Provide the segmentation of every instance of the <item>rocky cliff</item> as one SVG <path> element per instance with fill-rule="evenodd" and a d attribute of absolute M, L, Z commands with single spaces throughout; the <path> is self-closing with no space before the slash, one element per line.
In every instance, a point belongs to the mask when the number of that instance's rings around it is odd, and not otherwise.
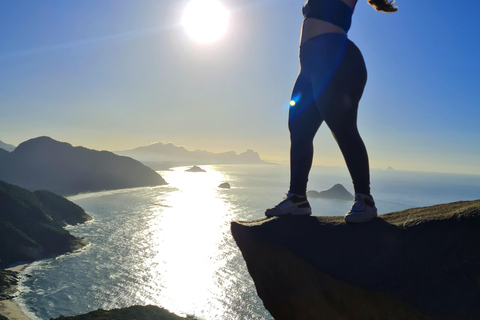
<path fill-rule="evenodd" d="M 161 176 L 151 169 L 131 158 L 119 156 L 107 151 L 98 151 L 80 147 L 74 147 L 67 143 L 57 141 L 47 137 L 39 137 L 24 142 L 7 155 L 2 157 L 0 161 L 0 179 L 32 191 L 41 189 L 48 190 L 61 195 L 69 195 L 84 192 L 147 186 L 161 185 L 166 183 Z"/>
<path fill-rule="evenodd" d="M 480 319 L 480 200 L 467 202 L 460 202 L 407 210 L 383 215 L 367 224 L 355 225 L 344 224 L 342 217 L 295 217 L 273 218 L 250 222 L 232 222 L 231 231 L 243 255 L 260 297 L 265 306 L 276 319 L 437 319 Z"/>

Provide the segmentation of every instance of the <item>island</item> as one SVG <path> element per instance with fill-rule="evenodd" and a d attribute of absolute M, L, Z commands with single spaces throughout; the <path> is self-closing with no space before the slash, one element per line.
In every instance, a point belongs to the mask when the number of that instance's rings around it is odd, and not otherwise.
<path fill-rule="evenodd" d="M 227 182 L 223 182 L 225 183 L 221 183 L 218 187 L 219 188 L 230 189 L 231 187 L 231 185 Z"/>
<path fill-rule="evenodd" d="M 189 169 L 185 170 L 187 172 L 206 172 L 205 170 L 201 168 L 196 165 L 195 165 Z"/>
<path fill-rule="evenodd" d="M 313 198 L 323 198 L 327 199 L 344 200 L 352 201 L 354 197 L 343 185 L 339 184 L 335 184 L 333 187 L 327 190 L 319 192 L 313 190 L 311 191 L 307 191 L 307 196 Z"/>

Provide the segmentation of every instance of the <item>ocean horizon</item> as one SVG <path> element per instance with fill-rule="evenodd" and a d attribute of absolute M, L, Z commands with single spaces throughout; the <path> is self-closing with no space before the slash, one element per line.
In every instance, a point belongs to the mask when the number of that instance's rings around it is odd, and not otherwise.
<path fill-rule="evenodd" d="M 90 245 L 78 252 L 32 263 L 24 272 L 32 276 L 23 278 L 19 286 L 21 293 L 16 300 L 27 315 L 33 319 L 49 319 L 63 315 L 68 316 L 86 313 L 100 308 L 109 309 L 138 305 L 154 304 L 182 316 L 192 315 L 199 319 L 273 319 L 263 305 L 257 294 L 240 252 L 230 234 L 230 222 L 236 220 L 253 220 L 263 218 L 265 209 L 280 202 L 288 189 L 288 165 L 206 165 L 204 173 L 185 172 L 190 167 L 178 167 L 159 172 L 169 185 L 116 190 L 75 195 L 67 198 L 84 208 L 95 220 L 67 228 L 70 232 L 89 241 Z M 457 201 L 475 200 L 480 198 L 480 176 L 459 174 L 431 173 L 372 169 L 371 188 L 380 214 Z M 328 167 L 314 166 L 311 173 L 308 190 L 324 191 L 339 183 L 352 193 L 353 191 L 347 169 L 343 167 Z M 314 216 L 343 216 L 352 205 L 351 201 L 314 198 L 310 200 Z M 231 189 L 218 188 L 222 182 L 229 182 Z"/>

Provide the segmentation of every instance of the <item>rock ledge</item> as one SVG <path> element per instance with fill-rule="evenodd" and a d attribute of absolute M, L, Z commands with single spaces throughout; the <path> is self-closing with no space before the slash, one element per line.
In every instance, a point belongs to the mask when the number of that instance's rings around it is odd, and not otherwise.
<path fill-rule="evenodd" d="M 260 297 L 271 314 L 277 319 L 462 319 L 480 319 L 480 200 L 409 209 L 384 215 L 367 224 L 355 225 L 344 224 L 343 217 L 296 217 L 272 218 L 249 222 L 232 222 L 231 231 L 243 255 Z"/>

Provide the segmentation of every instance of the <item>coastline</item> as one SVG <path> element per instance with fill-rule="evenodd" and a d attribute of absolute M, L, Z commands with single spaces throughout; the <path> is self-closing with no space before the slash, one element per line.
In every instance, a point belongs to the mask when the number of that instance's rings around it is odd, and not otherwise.
<path fill-rule="evenodd" d="M 5 271 L 8 271 L 14 274 L 14 275 L 18 280 L 16 281 L 12 281 L 7 288 L 3 292 L 6 297 L 0 297 L 0 315 L 6 317 L 10 320 L 32 320 L 32 318 L 25 314 L 16 300 L 18 296 L 18 283 L 22 274 L 33 262 L 21 264 L 5 269 Z M 71 251 L 64 254 L 77 252 L 88 246 L 90 243 L 82 238 L 77 238 L 72 241 L 71 247 Z"/>
<path fill-rule="evenodd" d="M 10 299 L 0 300 L 0 315 L 6 317 L 10 320 L 31 320 L 22 310 L 19 305 L 16 301 L 16 298 L 12 298 Z M 5 269 L 6 271 L 10 271 L 15 273 L 19 276 L 31 263 L 27 263 Z M 15 296 L 18 288 L 18 284 L 10 284 L 8 288 L 5 291 L 10 295 Z"/>

